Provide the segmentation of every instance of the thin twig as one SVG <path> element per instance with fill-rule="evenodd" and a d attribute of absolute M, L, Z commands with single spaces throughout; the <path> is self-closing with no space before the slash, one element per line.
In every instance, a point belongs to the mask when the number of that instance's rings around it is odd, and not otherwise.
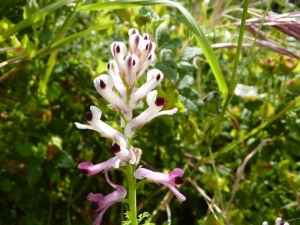
<path fill-rule="evenodd" d="M 6 79 L 13 74 L 18 73 L 24 68 L 22 67 L 17 67 L 13 68 L 9 71 L 1 76 L 0 78 L 0 82 L 1 82 Z"/>
<path fill-rule="evenodd" d="M 168 203 L 166 206 L 165 204 L 165 208 L 167 213 L 168 220 L 167 221 L 168 225 L 171 225 L 171 211 Z"/>
<path fill-rule="evenodd" d="M 272 139 L 264 139 L 251 153 L 246 156 L 241 166 L 237 169 L 236 176 L 236 180 L 234 185 L 233 188 L 230 199 L 226 208 L 225 213 L 227 213 L 233 201 L 237 190 L 241 179 L 243 175 L 245 167 L 250 159 L 258 152 L 258 150 L 262 148 L 266 143 L 272 141 Z"/>
<path fill-rule="evenodd" d="M 0 68 L 1 68 L 7 65 L 11 64 L 16 63 L 27 60 L 27 61 L 31 61 L 31 58 L 29 56 L 25 55 L 26 56 L 22 56 L 15 58 L 10 59 L 5 61 L 1 63 L 0 64 Z"/>
<path fill-rule="evenodd" d="M 199 193 L 203 196 L 206 201 L 210 203 L 209 206 L 212 205 L 212 206 L 216 211 L 217 212 L 218 212 L 223 219 L 225 221 L 226 225 L 231 225 L 231 224 L 224 213 L 212 200 L 208 195 L 206 195 L 205 191 L 198 186 L 196 182 L 189 178 L 185 179 L 194 186 Z"/>

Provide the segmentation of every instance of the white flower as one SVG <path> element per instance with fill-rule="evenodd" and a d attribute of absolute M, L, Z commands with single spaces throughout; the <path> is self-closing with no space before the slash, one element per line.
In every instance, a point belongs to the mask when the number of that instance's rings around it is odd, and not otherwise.
<path fill-rule="evenodd" d="M 132 150 L 128 150 L 127 147 L 128 147 L 128 143 L 126 138 L 124 138 L 124 135 L 115 135 L 113 138 L 113 144 L 110 149 L 117 157 L 125 161 L 129 161 L 132 164 L 136 163 L 136 156 Z"/>
<path fill-rule="evenodd" d="M 151 69 L 147 74 L 147 81 L 134 93 L 130 99 L 129 104 L 130 109 L 134 109 L 136 106 L 138 100 L 142 99 L 151 91 L 159 85 L 164 77 L 163 73 L 160 70 L 156 69 Z"/>
<path fill-rule="evenodd" d="M 139 59 L 137 55 L 135 54 L 128 54 L 124 62 L 124 71 L 127 84 L 130 89 L 133 89 L 135 85 L 137 79 L 136 75 L 137 71 L 139 68 Z"/>
<path fill-rule="evenodd" d="M 147 34 L 143 34 L 143 36 L 140 35 L 138 30 L 134 28 L 131 29 L 130 28 L 128 32 L 129 36 L 129 44 L 131 53 L 133 53 L 137 55 L 139 59 L 139 69 L 138 67 L 139 72 L 136 78 L 136 81 L 140 80 L 139 79 L 150 65 L 154 58 L 154 52 L 156 47 L 155 43 L 150 40 L 150 36 Z"/>
<path fill-rule="evenodd" d="M 237 85 L 234 92 L 235 94 L 236 95 L 242 98 L 247 100 L 251 100 L 253 101 L 259 98 L 261 96 L 259 96 L 257 87 L 244 85 L 242 84 L 237 84 Z"/>
<path fill-rule="evenodd" d="M 119 69 L 117 64 L 115 60 L 111 60 L 107 65 L 107 69 L 108 75 L 112 78 L 113 82 L 113 84 L 115 88 L 121 96 L 121 98 L 125 103 L 127 99 L 126 87 L 125 87 L 123 82 L 119 75 Z"/>
<path fill-rule="evenodd" d="M 102 137 L 113 139 L 114 136 L 119 135 L 125 137 L 123 134 L 113 128 L 102 121 L 100 120 L 102 112 L 99 108 L 95 106 L 91 106 L 90 108 L 91 112 L 86 112 L 86 118 L 88 122 L 91 125 L 87 125 L 81 124 L 77 122 L 74 123 L 78 129 L 87 129 L 94 130 L 100 133 Z"/>
<path fill-rule="evenodd" d="M 131 120 L 127 125 L 124 130 L 124 132 L 127 137 L 131 137 L 133 136 L 136 129 L 141 127 L 148 122 L 154 118 L 161 115 L 172 115 L 177 112 L 177 108 L 171 109 L 173 110 L 168 110 L 160 112 L 164 105 L 165 101 L 163 97 L 155 97 L 157 96 L 157 92 L 158 91 L 154 90 L 147 94 L 147 96 L 146 100 L 149 106 L 147 109 L 138 116 Z"/>
<path fill-rule="evenodd" d="M 94 79 L 94 85 L 100 95 L 105 99 L 117 110 L 122 110 L 124 117 L 127 120 L 131 120 L 132 118 L 132 112 L 123 100 L 117 95 L 115 93 L 113 90 L 113 81 L 111 77 L 105 74 L 102 74 Z"/>
<path fill-rule="evenodd" d="M 123 69 L 124 65 L 124 58 L 127 52 L 127 50 L 126 45 L 122 42 L 113 42 L 111 45 L 111 52 L 118 66 L 120 72 L 124 77 L 125 75 L 125 73 Z"/>

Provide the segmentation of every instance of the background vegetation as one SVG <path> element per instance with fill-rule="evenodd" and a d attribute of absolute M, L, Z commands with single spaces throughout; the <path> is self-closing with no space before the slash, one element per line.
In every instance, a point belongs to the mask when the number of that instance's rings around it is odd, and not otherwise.
<path fill-rule="evenodd" d="M 172 224 L 226 224 L 260 224 L 264 221 L 273 222 L 279 215 L 286 220 L 298 217 L 300 206 L 300 134 L 300 67 L 298 63 L 300 46 L 299 1 L 269 1 L 183 1 L 179 2 L 157 1 L 119 1 L 101 4 L 105 1 L 39 0 L 0 0 L 0 120 L 0 224 L 31 224 L 92 224 L 92 217 L 86 197 L 90 191 L 107 194 L 111 192 L 102 175 L 87 178 L 82 176 L 76 168 L 81 161 L 100 162 L 110 157 L 110 142 L 101 138 L 96 132 L 75 129 L 74 122 L 86 123 L 84 115 L 91 105 L 96 105 L 102 110 L 107 123 L 117 128 L 120 120 L 93 88 L 93 78 L 101 73 L 106 73 L 106 63 L 111 59 L 110 44 L 114 41 L 128 41 L 128 28 L 134 27 L 150 34 L 157 44 L 155 67 L 163 71 L 166 78 L 158 91 L 168 101 L 166 108 L 179 107 L 179 112 L 174 116 L 157 118 L 139 132 L 134 144 L 143 150 L 142 165 L 155 170 L 168 172 L 176 167 L 184 168 L 186 183 L 179 189 L 188 199 L 181 203 L 163 187 L 152 184 L 146 185 L 138 196 L 139 212 L 148 211 L 152 216 L 152 221 L 161 224 L 168 219 L 167 211 L 170 207 Z M 110 208 L 104 216 L 103 224 L 120 224 L 127 209 L 120 204 Z M 237 83 L 256 86 L 260 95 L 246 99 L 232 94 Z M 116 183 L 123 181 L 117 171 L 113 176 Z M 289 224 L 300 224 L 299 220 Z"/>

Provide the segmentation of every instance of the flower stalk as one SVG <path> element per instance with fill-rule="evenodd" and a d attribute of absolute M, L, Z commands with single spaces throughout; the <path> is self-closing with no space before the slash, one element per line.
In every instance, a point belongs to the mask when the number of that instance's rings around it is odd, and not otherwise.
<path fill-rule="evenodd" d="M 130 212 L 131 216 L 131 224 L 133 225 L 137 225 L 137 208 L 136 193 L 136 189 L 135 185 L 136 181 L 135 177 L 133 176 L 134 170 L 133 166 L 131 164 L 127 163 L 127 177 L 129 194 L 128 196 Z"/>

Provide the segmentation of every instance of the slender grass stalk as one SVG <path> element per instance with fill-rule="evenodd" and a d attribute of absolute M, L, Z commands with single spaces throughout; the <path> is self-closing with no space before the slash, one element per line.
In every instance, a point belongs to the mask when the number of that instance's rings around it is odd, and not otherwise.
<path fill-rule="evenodd" d="M 220 127 L 220 125 L 223 120 L 225 113 L 233 95 L 235 88 L 236 84 L 237 70 L 240 60 L 239 60 L 242 48 L 243 38 L 247 16 L 247 12 L 249 4 L 249 0 L 245 0 L 243 10 L 242 18 L 239 35 L 238 44 L 236 51 L 231 79 L 230 83 L 228 96 L 227 96 L 221 112 L 214 127 L 212 136 L 213 136 L 212 140 Z"/>

